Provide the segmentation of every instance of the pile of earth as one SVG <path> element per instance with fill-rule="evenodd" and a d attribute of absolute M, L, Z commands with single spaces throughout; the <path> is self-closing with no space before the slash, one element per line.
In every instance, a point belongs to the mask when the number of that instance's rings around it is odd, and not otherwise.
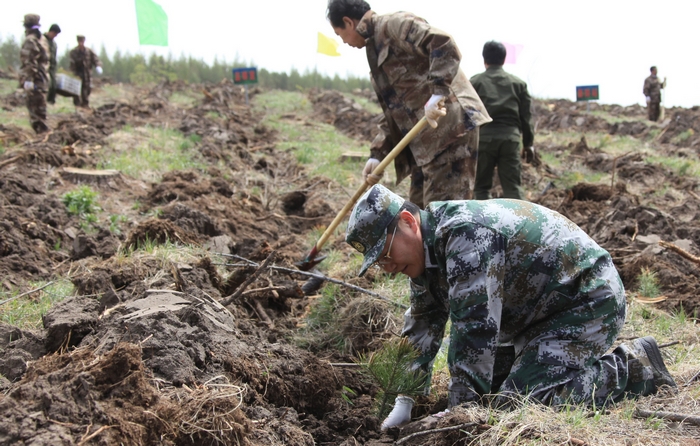
<path fill-rule="evenodd" d="M 311 228 L 328 224 L 342 205 L 327 198 L 335 183 L 326 178 L 308 176 L 291 153 L 277 149 L 275 132 L 262 125 L 262 118 L 246 106 L 242 90 L 229 82 L 196 86 L 169 81 L 91 111 L 62 116 L 50 134 L 37 138 L 12 125 L 2 127 L 0 137 L 22 146 L 0 156 L 0 271 L 3 289 L 27 289 L 31 280 L 49 280 L 56 275 L 71 277 L 77 295 L 54 306 L 43 318 L 42 330 L 23 330 L 0 324 L 0 372 L 5 393 L 0 399 L 0 443 L 49 444 L 378 444 L 393 440 L 380 434 L 372 408 L 376 388 L 350 364 L 354 352 L 369 351 L 396 326 L 385 302 L 357 294 L 345 310 L 347 327 L 339 327 L 353 345 L 348 354 L 297 346 L 292 340 L 314 297 L 301 291 L 307 277 L 295 271 Z M 653 265 L 668 299 L 660 305 L 669 310 L 695 311 L 700 282 L 693 263 L 679 256 L 679 251 L 695 255 L 700 237 L 695 218 L 700 202 L 694 181 L 659 166 L 648 166 L 634 153 L 613 160 L 598 148 L 590 148 L 583 138 L 569 156 L 569 166 L 579 162 L 615 176 L 612 186 L 580 184 L 566 191 L 556 186 L 560 172 L 543 162 L 525 167 L 526 188 L 538 192 L 530 198 L 570 217 L 610 251 L 630 290 L 642 268 Z M 153 185 L 120 175 L 93 184 L 108 205 L 129 216 L 134 224 L 121 234 L 105 226 L 86 234 L 77 217 L 67 214 L 60 195 L 86 179 L 65 168 L 95 169 L 97 155 L 114 132 L 125 125 L 175 127 L 194 140 L 210 166 L 206 172 L 175 170 Z M 313 91 L 309 94 L 320 119 L 363 141 L 370 141 L 379 119 L 336 92 Z M 576 131 L 611 128 L 586 115 L 580 125 L 581 105 L 560 101 L 536 102 L 536 121 L 559 129 L 565 117 Z M 203 248 L 200 257 L 165 262 L 156 255 L 144 253 L 123 258 L 121 250 L 148 242 L 165 244 L 173 241 Z M 667 124 L 656 144 L 666 154 L 695 148 L 676 144 L 687 130 Z M 199 93 L 199 101 L 188 107 L 168 100 L 175 92 Z M 446 401 L 427 400 L 421 411 L 435 413 Z M 673 186 L 666 195 L 651 194 L 657 185 L 670 179 Z M 643 111 L 620 107 L 619 116 L 633 118 Z M 350 283 L 371 289 L 373 274 Z M 695 110 L 672 110 L 673 116 L 692 116 Z M 216 270 L 221 263 L 228 263 L 226 280 Z M 23 107 L 14 103 L 9 96 L 2 99 L 4 107 Z M 684 251 L 661 246 L 656 240 L 669 241 Z M 340 240 L 331 240 L 332 247 L 348 249 Z M 138 212 L 129 210 L 136 201 L 142 205 Z M 542 148 L 556 154 L 562 148 Z"/>
<path fill-rule="evenodd" d="M 574 102 L 566 100 L 535 100 L 533 107 L 533 121 L 537 130 L 580 132 L 580 141 L 572 141 L 566 146 L 537 146 L 536 150 L 562 157 L 565 149 L 570 149 L 568 157 L 562 164 L 573 167 L 583 165 L 600 172 L 613 173 L 614 184 L 609 186 L 578 184 L 566 191 L 556 187 L 557 179 L 565 173 L 545 164 L 538 155 L 535 163 L 523 165 L 523 182 L 531 201 L 542 204 L 563 214 L 587 231 L 601 246 L 611 252 L 627 289 L 638 289 L 637 279 L 643 269 L 653 266 L 667 300 L 656 305 L 660 308 L 672 312 L 684 311 L 691 316 L 700 313 L 700 277 L 697 267 L 698 261 L 687 260 L 700 254 L 700 224 L 697 219 L 700 200 L 697 179 L 679 175 L 669 168 L 646 163 L 640 154 L 632 152 L 614 159 L 601 148 L 589 146 L 584 134 L 592 131 L 643 138 L 654 128 L 658 133 L 652 144 L 659 155 L 682 157 L 700 153 L 700 106 L 689 109 L 675 107 L 666 111 L 667 118 L 659 124 L 646 121 L 646 110 L 639 105 L 627 106 Z M 357 120 L 359 104 L 334 92 L 311 92 L 311 102 L 327 97 L 333 106 L 316 107 L 325 121 L 331 122 L 348 136 L 362 138 L 354 131 L 348 131 L 345 123 Z M 657 194 L 658 185 L 666 182 L 674 184 L 662 197 Z M 598 115 L 598 110 L 617 118 L 615 123 L 610 123 Z M 674 247 L 659 246 L 659 241 L 671 243 Z M 376 117 L 365 117 L 366 122 L 378 122 Z M 364 140 L 371 142 L 374 128 Z M 496 186 L 493 196 L 498 197 L 500 190 Z"/>

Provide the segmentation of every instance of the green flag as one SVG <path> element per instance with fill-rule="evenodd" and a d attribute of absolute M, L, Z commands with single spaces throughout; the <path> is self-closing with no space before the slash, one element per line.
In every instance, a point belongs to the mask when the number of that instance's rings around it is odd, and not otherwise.
<path fill-rule="evenodd" d="M 161 6 L 152 0 L 135 0 L 135 4 L 139 37 L 139 43 L 142 45 L 147 45 L 168 46 L 168 20 L 167 15 Z"/>

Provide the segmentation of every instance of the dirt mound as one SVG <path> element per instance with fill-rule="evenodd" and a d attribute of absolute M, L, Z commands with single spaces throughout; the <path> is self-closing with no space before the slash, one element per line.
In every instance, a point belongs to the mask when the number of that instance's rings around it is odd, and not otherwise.
<path fill-rule="evenodd" d="M 306 350 L 289 341 L 313 298 L 301 290 L 306 278 L 290 271 L 305 251 L 309 231 L 329 223 L 339 208 L 327 192 L 335 185 L 330 179 L 309 177 L 290 152 L 276 149 L 276 133 L 262 124 L 262 117 L 246 106 L 243 91 L 228 80 L 217 84 L 195 86 L 168 81 L 92 110 L 63 116 L 51 133 L 38 138 L 10 125 L 0 126 L 0 143 L 22 145 L 0 156 L 0 272 L 4 289 L 29 289 L 29 281 L 49 280 L 56 274 L 71 278 L 77 295 L 54 306 L 44 316 L 42 330 L 22 330 L 0 323 L 0 385 L 6 392 L 0 399 L 0 443 L 64 444 L 292 444 L 380 444 L 379 420 L 371 414 L 376 388 L 341 353 Z M 597 171 L 615 174 L 611 185 L 580 183 L 564 190 L 554 184 L 561 173 L 540 158 L 539 166 L 526 165 L 523 177 L 529 190 L 543 191 L 532 199 L 568 216 L 610 251 L 628 289 L 634 289 L 642 268 L 654 266 L 667 299 L 660 306 L 670 311 L 698 311 L 700 280 L 696 265 L 657 241 L 668 241 L 691 254 L 698 255 L 700 199 L 695 193 L 696 182 L 661 166 L 650 165 L 636 152 L 614 158 L 582 139 L 568 145 L 541 149 L 555 155 L 568 149 L 567 167 L 579 163 Z M 149 184 L 124 176 L 93 185 L 112 214 L 129 216 L 123 231 L 114 231 L 106 220 L 87 229 L 79 217 L 68 213 L 60 197 L 83 180 L 61 173 L 63 167 L 98 168 L 95 155 L 123 125 L 176 128 L 184 133 L 209 165 L 165 174 L 159 183 Z M 668 109 L 671 124 L 647 124 L 642 107 L 589 106 L 615 116 L 614 124 L 585 111 L 586 105 L 555 100 L 535 102 L 537 127 L 550 130 L 595 131 L 638 137 L 655 132 L 660 153 L 694 153 L 697 110 Z M 348 352 L 369 352 L 400 330 L 385 302 L 356 296 L 343 309 L 337 330 Z M 309 95 L 319 118 L 354 138 L 371 141 L 379 119 L 338 92 L 314 90 Z M 196 259 L 166 260 L 144 250 L 125 257 L 119 253 L 141 246 L 165 245 L 176 251 L 189 244 L 202 249 Z M 451 444 L 460 438 L 452 433 L 417 438 L 403 443 Z M 190 106 L 170 100 L 176 93 L 198 98 Z M 12 94 L 1 99 L 4 107 L 24 107 Z M 430 400 L 418 409 L 431 412 L 444 402 Z M 654 193 L 664 181 L 672 185 L 666 193 Z M 477 421 L 456 417 L 449 425 Z M 375 280 L 371 272 L 357 283 Z M 463 429 L 481 430 L 480 423 Z M 275 268 L 261 267 L 268 259 Z M 227 267 L 226 279 L 217 271 Z"/>
<path fill-rule="evenodd" d="M 365 110 L 361 105 L 351 99 L 336 91 L 322 90 L 312 89 L 309 93 L 310 100 L 314 105 L 315 113 L 319 120 L 333 125 L 348 136 L 358 139 L 371 141 L 377 133 L 381 115 L 373 115 Z M 372 97 L 375 101 L 377 97 Z"/>

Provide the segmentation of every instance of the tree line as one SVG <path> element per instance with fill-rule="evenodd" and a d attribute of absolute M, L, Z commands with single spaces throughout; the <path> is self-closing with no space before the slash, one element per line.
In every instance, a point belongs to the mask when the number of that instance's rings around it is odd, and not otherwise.
<path fill-rule="evenodd" d="M 154 54 L 147 56 L 117 50 L 112 56 L 108 55 L 103 45 L 98 55 L 102 63 L 105 75 L 118 82 L 140 84 L 156 82 L 166 79 L 171 81 L 180 80 L 190 83 L 217 83 L 227 78 L 231 80 L 233 68 L 242 68 L 248 66 L 245 62 L 236 60 L 232 63 L 215 59 L 210 65 L 203 60 L 183 55 L 176 59 L 170 55 L 166 57 Z M 263 68 L 258 70 L 258 85 L 265 88 L 288 90 L 306 89 L 314 87 L 349 92 L 355 89 L 372 88 L 369 79 L 349 75 L 346 79 L 339 76 L 330 77 L 313 70 L 307 70 L 302 73 L 293 68 L 288 72 L 272 72 Z M 21 45 L 12 35 L 0 41 L 0 69 L 8 71 L 18 71 L 20 64 L 19 56 Z M 58 58 L 59 72 L 62 68 L 67 73 L 69 68 L 69 51 L 65 50 Z"/>

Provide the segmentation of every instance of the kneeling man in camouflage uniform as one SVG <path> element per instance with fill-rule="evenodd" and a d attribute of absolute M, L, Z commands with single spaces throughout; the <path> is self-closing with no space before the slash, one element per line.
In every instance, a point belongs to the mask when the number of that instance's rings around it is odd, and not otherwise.
<path fill-rule="evenodd" d="M 451 377 L 449 388 L 449 406 L 479 401 L 482 395 L 497 393 L 503 401 L 515 394 L 526 395 L 545 404 L 594 403 L 599 406 L 632 395 L 649 395 L 662 385 L 675 386 L 653 338 L 645 337 L 620 345 L 607 355 L 625 321 L 626 305 L 623 285 L 609 254 L 576 225 L 560 214 L 537 204 L 511 199 L 480 201 L 440 201 L 429 204 L 424 211 L 380 185 L 375 185 L 361 197 L 351 213 L 346 240 L 365 256 L 360 275 L 374 264 L 391 273 L 402 273 L 410 277 L 411 305 L 406 313 L 403 333 L 421 353 L 413 368 L 429 372 L 442 342 L 447 321 L 451 321 L 448 360 Z M 383 429 L 409 421 L 413 400 L 399 396 L 392 412 L 382 425 Z"/>

